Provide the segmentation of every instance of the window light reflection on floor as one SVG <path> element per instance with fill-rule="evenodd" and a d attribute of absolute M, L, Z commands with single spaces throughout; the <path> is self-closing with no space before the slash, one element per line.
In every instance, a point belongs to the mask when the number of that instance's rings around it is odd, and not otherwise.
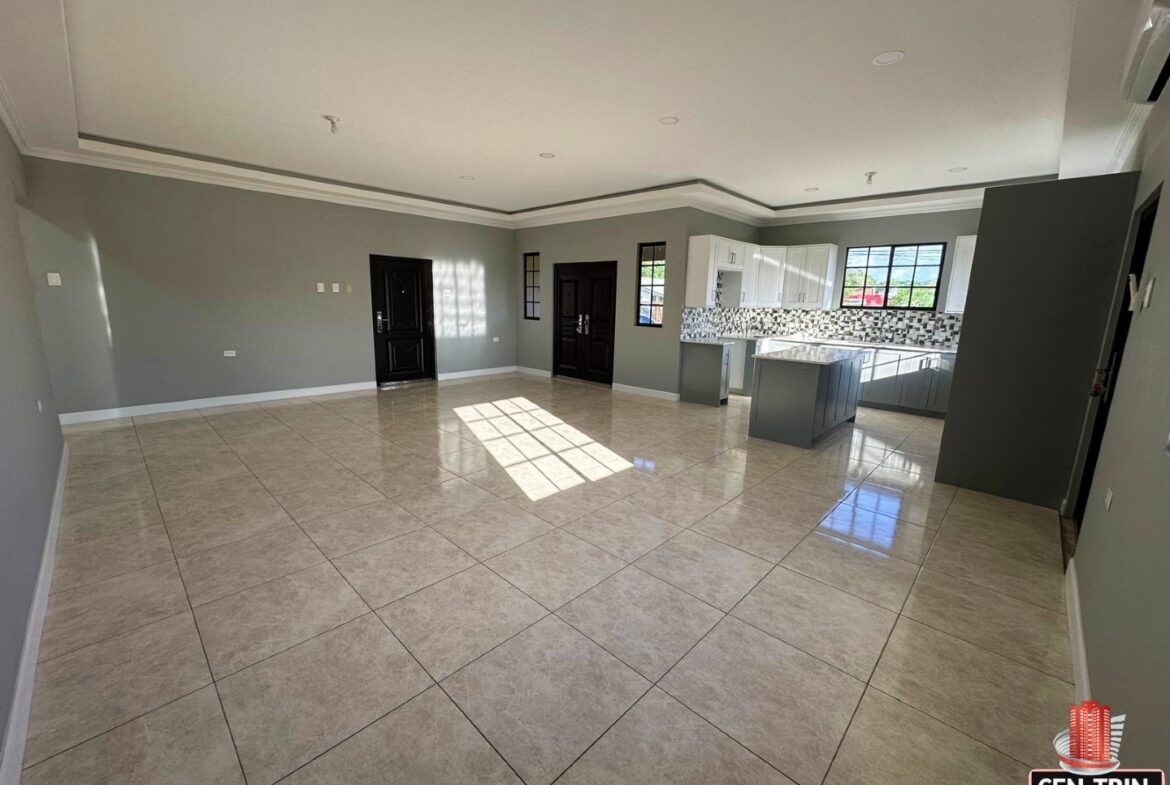
<path fill-rule="evenodd" d="M 523 397 L 456 407 L 455 413 L 528 497 L 535 501 L 588 482 L 600 480 L 633 467 L 631 463 L 575 428 Z"/>

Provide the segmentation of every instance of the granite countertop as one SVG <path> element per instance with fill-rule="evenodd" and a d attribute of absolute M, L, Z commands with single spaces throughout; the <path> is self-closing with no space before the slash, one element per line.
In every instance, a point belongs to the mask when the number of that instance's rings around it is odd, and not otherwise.
<path fill-rule="evenodd" d="M 933 347 L 916 344 L 882 343 L 839 339 L 814 338 L 796 335 L 738 334 L 719 336 L 723 339 L 744 340 L 778 340 L 796 343 L 852 347 L 863 349 L 889 349 L 911 351 L 920 351 L 924 353 L 943 353 L 952 354 L 957 351 L 957 347 Z"/>
<path fill-rule="evenodd" d="M 825 347 L 809 345 L 792 347 L 775 351 L 755 354 L 753 358 L 759 360 L 772 360 L 822 365 L 827 365 L 846 360 L 863 357 L 864 352 L 859 349 Z"/>
<path fill-rule="evenodd" d="M 733 341 L 729 340 L 709 339 L 681 339 L 680 342 L 686 344 L 708 345 L 717 346 L 733 345 Z"/>

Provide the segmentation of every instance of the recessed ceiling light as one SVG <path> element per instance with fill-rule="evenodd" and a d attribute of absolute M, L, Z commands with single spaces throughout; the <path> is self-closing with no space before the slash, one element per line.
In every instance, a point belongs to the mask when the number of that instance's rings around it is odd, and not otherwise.
<path fill-rule="evenodd" d="M 901 50 L 891 50 L 878 54 L 873 58 L 872 63 L 878 66 L 888 66 L 899 62 L 904 59 L 906 53 Z"/>
<path fill-rule="evenodd" d="M 658 118 L 658 123 L 665 125 L 674 125 L 679 123 L 680 119 L 676 116 L 666 116 Z"/>
<path fill-rule="evenodd" d="M 548 152 L 543 152 L 539 154 L 539 157 L 547 159 L 552 159 L 556 157 L 556 154 Z"/>
<path fill-rule="evenodd" d="M 967 171 L 968 168 L 964 166 L 958 166 L 954 167 L 948 168 L 948 172 L 957 173 Z"/>
<path fill-rule="evenodd" d="M 459 178 L 466 181 L 471 181 L 475 180 L 475 176 L 463 175 Z"/>
<path fill-rule="evenodd" d="M 807 187 L 803 189 L 806 192 L 814 192 L 819 191 L 819 187 Z"/>

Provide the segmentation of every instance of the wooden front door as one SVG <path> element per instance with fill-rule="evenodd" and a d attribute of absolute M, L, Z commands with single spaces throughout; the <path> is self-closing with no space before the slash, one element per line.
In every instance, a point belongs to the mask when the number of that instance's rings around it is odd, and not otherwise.
<path fill-rule="evenodd" d="M 555 264 L 554 373 L 607 384 L 612 383 L 613 371 L 616 286 L 616 262 Z"/>
<path fill-rule="evenodd" d="M 395 257 L 371 256 L 372 323 L 374 332 L 376 379 L 379 384 L 435 377 L 434 336 L 431 261 Z"/>

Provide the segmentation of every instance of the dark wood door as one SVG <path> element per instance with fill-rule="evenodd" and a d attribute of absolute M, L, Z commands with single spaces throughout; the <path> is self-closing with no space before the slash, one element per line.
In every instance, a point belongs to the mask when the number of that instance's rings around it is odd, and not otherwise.
<path fill-rule="evenodd" d="M 616 262 L 555 264 L 554 373 L 608 384 L 612 383 L 613 371 L 616 283 Z"/>
<path fill-rule="evenodd" d="M 435 378 L 431 261 L 393 257 L 371 256 L 372 323 L 374 332 L 376 379 L 379 384 L 407 380 Z"/>

